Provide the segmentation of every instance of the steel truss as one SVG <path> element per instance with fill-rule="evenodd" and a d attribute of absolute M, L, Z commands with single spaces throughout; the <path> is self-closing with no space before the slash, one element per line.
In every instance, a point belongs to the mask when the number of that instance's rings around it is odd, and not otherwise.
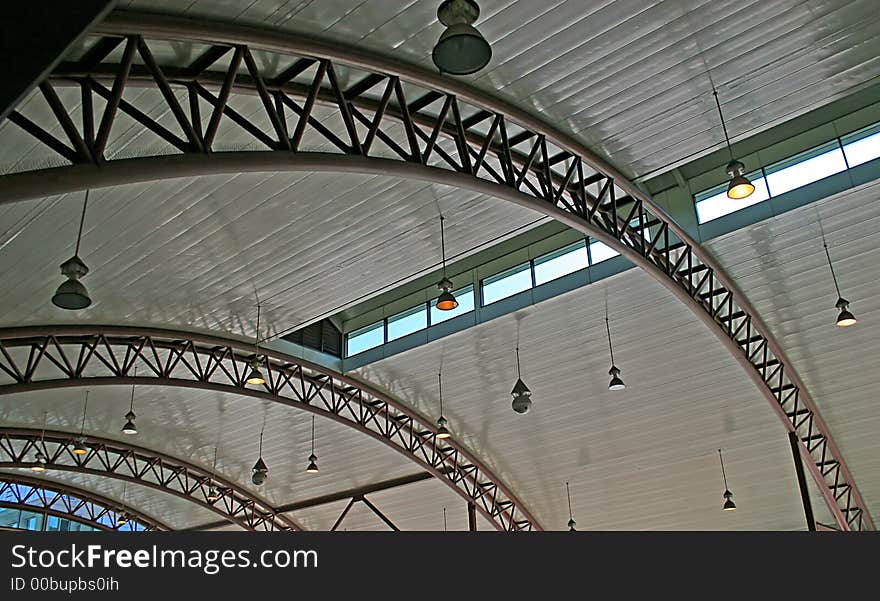
<path fill-rule="evenodd" d="M 78 60 L 61 64 L 39 87 L 58 122 L 43 126 L 14 111 L 8 119 L 52 149 L 71 165 L 0 176 L 0 203 L 84 189 L 160 178 L 240 171 L 300 170 L 353 171 L 413 177 L 464 187 L 518 203 L 549 215 L 607 244 L 655 277 L 709 326 L 757 384 L 788 431 L 796 432 L 805 462 L 841 530 L 874 529 L 872 518 L 817 407 L 776 340 L 742 293 L 720 267 L 670 216 L 632 183 L 579 142 L 529 114 L 460 82 L 357 49 L 234 25 L 117 11 L 97 28 L 98 42 Z M 107 160 L 104 151 L 117 113 L 125 113 L 155 135 L 171 155 Z M 145 86 L 159 89 L 181 133 L 175 133 L 122 98 L 125 88 Z M 207 43 L 204 52 L 186 65 L 159 65 L 150 47 L 170 41 Z M 221 120 L 245 130 L 266 151 L 214 152 Z M 228 105 L 231 94 L 258 94 L 271 127 L 266 131 Z M 82 89 L 83 121 L 77 126 L 55 92 L 55 86 L 78 85 Z M 340 127 L 336 132 L 311 113 L 318 102 L 338 110 Z M 253 53 L 259 52 L 290 66 L 269 76 Z M 328 144 L 332 152 L 313 153 L 301 146 L 306 132 Z M 107 100 L 96 132 L 92 109 L 94 94 Z M 345 71 L 360 79 L 343 88 L 338 73 Z M 101 62 L 120 45 L 124 48 L 118 62 Z M 204 128 L 199 104 L 206 101 L 212 110 Z M 187 95 L 188 109 L 179 103 L 176 91 Z M 62 131 L 66 141 L 51 134 L 51 130 Z M 219 67 L 221 57 L 230 58 L 227 67 Z"/>
<path fill-rule="evenodd" d="M 328 417 L 381 441 L 422 466 L 478 508 L 499 530 L 538 530 L 540 526 L 506 487 L 464 448 L 452 439 L 437 439 L 433 422 L 371 387 L 298 358 L 261 348 L 265 385 L 249 386 L 245 382 L 254 353 L 252 344 L 192 333 L 155 329 L 102 326 L 55 326 L 0 329 L 0 395 L 73 386 L 121 385 L 156 385 L 204 389 L 245 395 L 288 405 Z M 154 457 L 142 456 L 118 442 L 93 439 L 101 444 L 81 461 L 115 473 L 125 469 L 128 477 L 138 479 L 147 474 L 152 479 L 141 483 L 157 482 L 218 511 L 218 506 L 206 503 L 210 474 L 207 470 L 180 464 L 172 467 Z M 240 493 L 223 498 L 234 505 L 226 508 L 226 516 L 248 527 L 293 527 L 293 523 L 263 503 L 255 504 L 251 494 L 248 505 Z M 16 465 L 29 465 L 39 441 L 39 431 L 31 431 L 21 445 L 4 450 Z M 52 438 L 47 434 L 46 440 L 55 442 L 49 459 L 64 458 L 71 469 L 85 468 L 68 449 L 75 437 L 66 433 Z M 232 491 L 245 492 L 228 482 L 221 483 Z"/>
<path fill-rule="evenodd" d="M 147 531 L 165 531 L 172 530 L 167 525 L 128 506 L 122 508 L 120 503 L 89 491 L 68 485 L 20 475 L 3 473 L 0 477 L 0 506 L 26 510 L 67 519 L 107 531 L 137 531 L 139 527 Z M 123 526 L 118 525 L 117 518 L 122 512 L 129 518 Z"/>
<path fill-rule="evenodd" d="M 47 459 L 47 470 L 69 471 L 119 479 L 166 492 L 200 505 L 247 530 L 271 531 L 280 530 L 301 530 L 299 526 L 289 518 L 279 514 L 267 503 L 246 490 L 199 467 L 154 451 L 117 441 L 91 436 L 85 437 L 89 453 L 79 456 L 72 452 L 78 436 L 72 433 L 14 428 L 0 428 L 0 468 L 28 468 L 35 465 L 34 456 L 39 449 Z M 208 500 L 209 489 L 212 483 L 217 486 L 221 498 L 214 502 Z"/>

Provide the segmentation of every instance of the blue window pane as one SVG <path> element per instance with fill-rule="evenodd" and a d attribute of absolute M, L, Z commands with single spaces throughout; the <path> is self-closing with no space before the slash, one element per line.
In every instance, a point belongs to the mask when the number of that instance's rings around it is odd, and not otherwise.
<path fill-rule="evenodd" d="M 773 168 L 768 168 L 767 183 L 770 193 L 776 196 L 845 170 L 846 164 L 841 148 L 834 149 L 814 157 L 799 162 L 772 173 L 768 172 Z"/>
<path fill-rule="evenodd" d="M 381 321 L 346 335 L 347 337 L 347 355 L 350 356 L 384 344 L 384 325 Z"/>
<path fill-rule="evenodd" d="M 535 259 L 535 284 L 539 285 L 588 267 L 589 263 L 587 248 L 584 242 L 579 242 L 560 250 Z"/>
<path fill-rule="evenodd" d="M 530 265 L 527 263 L 487 279 L 483 281 L 482 288 L 482 304 L 485 306 L 511 296 L 515 294 L 532 288 L 532 281 Z"/>
<path fill-rule="evenodd" d="M 430 322 L 432 326 L 457 316 L 474 310 L 474 295 L 472 286 L 468 286 L 459 290 L 453 290 L 453 295 L 458 302 L 458 308 L 448 311 L 442 311 L 436 308 L 436 298 L 431 301 Z"/>
<path fill-rule="evenodd" d="M 748 197 L 740 199 L 732 199 L 727 196 L 727 183 L 697 197 L 696 209 L 699 223 L 702 224 L 740 210 L 766 200 L 770 197 L 766 180 L 760 176 L 760 171 L 747 175 L 756 190 Z M 709 197 L 700 198 L 708 193 Z"/>
<path fill-rule="evenodd" d="M 0 507 L 0 527 L 9 528 L 18 528 L 19 520 L 21 512 L 19 509 L 15 509 L 3 507 Z"/>
<path fill-rule="evenodd" d="M 590 254 L 591 264 L 595 264 L 619 255 L 619 253 L 604 243 L 599 241 L 590 243 Z"/>
<path fill-rule="evenodd" d="M 864 138 L 844 144 L 843 149 L 845 153 L 847 162 L 851 167 L 865 163 L 876 158 L 880 157 L 880 132 L 879 132 Z"/>
<path fill-rule="evenodd" d="M 425 306 L 422 305 L 416 308 L 403 312 L 388 319 L 388 341 L 394 340 L 419 330 L 427 328 L 427 312 Z"/>
<path fill-rule="evenodd" d="M 9 508 L 0 508 L 0 527 L 13 528 L 38 531 L 42 530 L 43 514 L 26 510 L 13 509 Z"/>

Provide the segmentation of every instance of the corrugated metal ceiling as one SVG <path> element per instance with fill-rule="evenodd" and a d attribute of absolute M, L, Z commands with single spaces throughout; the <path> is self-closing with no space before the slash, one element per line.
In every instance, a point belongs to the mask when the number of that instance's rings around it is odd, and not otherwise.
<path fill-rule="evenodd" d="M 643 175 L 690 156 L 716 148 L 724 141 L 711 93 L 712 81 L 717 85 L 732 136 L 750 135 L 876 82 L 880 67 L 875 39 L 880 33 L 880 21 L 873 0 L 664 0 L 605 0 L 588 4 L 578 0 L 544 2 L 481 0 L 478 28 L 493 46 L 493 59 L 487 68 L 471 78 L 473 83 L 543 117 L 563 130 L 574 133 L 630 176 Z M 393 8 L 384 0 L 348 1 L 257 0 L 244 2 L 130 0 L 119 7 L 262 25 L 357 45 L 433 68 L 430 52 L 443 27 L 436 19 L 437 2 L 427 0 L 399 2 Z"/>
<path fill-rule="evenodd" d="M 876 369 L 877 341 L 880 337 L 880 286 L 876 267 L 880 261 L 880 184 L 875 182 L 782 215 L 712 241 L 707 245 L 745 291 L 759 313 L 774 333 L 813 396 L 837 443 L 876 522 L 880 522 L 880 457 L 877 432 L 880 428 L 880 409 L 876 393 L 880 386 L 880 370 Z M 851 309 L 860 321 L 855 327 L 841 329 L 834 326 L 836 293 L 820 238 L 820 217 L 843 296 L 852 302 Z"/>
<path fill-rule="evenodd" d="M 581 529 L 805 529 L 787 435 L 771 407 L 714 335 L 663 288 L 640 270 L 630 270 L 606 280 L 604 285 L 589 286 L 357 370 L 358 376 L 380 383 L 427 414 L 435 414 L 437 369 L 443 365 L 445 411 L 453 432 L 506 481 L 547 529 L 564 529 L 568 518 L 564 482 L 571 481 L 574 515 Z M 509 393 L 516 376 L 514 349 L 518 341 L 521 348 L 523 378 L 534 394 L 532 412 L 522 417 L 511 410 Z M 606 291 L 609 299 L 616 359 L 628 388 L 619 394 L 607 391 L 609 361 L 603 315 Z M 730 485 L 740 509 L 732 514 L 720 510 L 723 487 L 716 449 L 724 447 Z M 814 489 L 818 516 L 826 523 L 830 518 Z"/>

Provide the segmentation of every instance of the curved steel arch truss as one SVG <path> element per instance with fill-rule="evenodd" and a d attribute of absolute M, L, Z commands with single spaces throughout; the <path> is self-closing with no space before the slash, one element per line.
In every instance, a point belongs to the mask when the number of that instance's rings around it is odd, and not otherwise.
<path fill-rule="evenodd" d="M 195 465 L 144 448 L 113 440 L 92 436 L 84 436 L 89 453 L 78 455 L 72 452 L 78 436 L 64 432 L 0 427 L 0 468 L 29 468 L 35 465 L 34 456 L 39 449 L 46 458 L 47 470 L 67 471 L 114 478 L 156 489 L 190 501 L 212 511 L 247 530 L 269 531 L 302 529 L 291 519 L 278 513 L 266 502 L 239 486 Z M 212 483 L 216 485 L 220 498 L 216 501 L 208 501 L 209 489 Z"/>
<path fill-rule="evenodd" d="M 235 393 L 284 404 L 322 415 L 356 429 L 390 446 L 434 474 L 480 511 L 499 530 L 540 530 L 540 525 L 499 480 L 454 439 L 437 439 L 434 424 L 410 409 L 371 387 L 303 360 L 279 352 L 260 349 L 266 384 L 252 387 L 245 382 L 254 353 L 252 344 L 210 336 L 169 330 L 102 326 L 58 326 L 0 329 L 0 395 L 73 386 L 117 385 L 163 385 Z M 137 462 L 120 463 L 133 475 L 143 472 L 163 481 L 180 484 L 182 490 L 198 487 L 194 498 L 204 506 L 210 474 L 189 465 L 157 473 L 146 457 Z M 288 519 L 264 504 L 253 516 L 261 526 Z M 24 458 L 33 456 L 38 437 L 26 448 L 17 448 L 15 463 L 25 465 Z M 60 441 L 56 453 L 70 460 L 75 459 L 66 448 L 75 438 L 68 433 Z M 95 453 L 103 465 L 121 465 Z M 102 441 L 109 448 L 122 443 Z M 124 455 L 138 455 L 129 450 Z"/>
<path fill-rule="evenodd" d="M 0 506 L 9 508 L 24 509 L 83 523 L 101 530 L 112 531 L 135 531 L 139 530 L 154 531 L 167 531 L 172 530 L 167 525 L 129 506 L 122 508 L 120 503 L 87 490 L 65 484 L 16 474 L 0 473 Z M 129 519 L 121 527 L 117 521 L 119 515 L 124 513 Z"/>
<path fill-rule="evenodd" d="M 314 169 L 382 172 L 464 186 L 518 203 L 551 216 L 609 245 L 655 277 L 709 326 L 756 383 L 788 431 L 796 432 L 805 462 L 841 530 L 874 529 L 873 521 L 839 450 L 805 386 L 758 314 L 716 261 L 642 191 L 579 142 L 529 114 L 461 82 L 361 50 L 248 27 L 118 11 L 96 29 L 101 39 L 77 61 L 62 64 L 40 86 L 57 122 L 43 126 L 14 111 L 8 119 L 52 149 L 71 165 L 0 176 L 0 203 L 94 187 L 160 178 L 223 172 Z M 125 113 L 155 135 L 170 156 L 115 160 L 104 155 L 109 134 L 118 112 Z M 123 99 L 125 86 L 150 86 L 159 90 L 181 133 L 173 132 Z M 55 92 L 55 85 L 81 85 L 83 105 L 91 109 L 93 94 L 107 101 L 97 129 L 90 109 L 76 126 Z M 185 65 L 159 65 L 149 47 L 167 40 L 200 43 L 205 50 Z M 216 153 L 218 125 L 225 120 L 246 131 L 264 152 Z M 259 95 L 271 127 L 266 132 L 227 103 L 233 92 Z M 340 127 L 335 132 L 311 113 L 318 102 L 338 109 Z M 270 73 L 253 56 L 258 51 L 279 58 L 285 69 Z M 306 132 L 323 140 L 323 154 L 310 153 L 301 146 Z M 125 47 L 118 62 L 101 62 L 121 44 Z M 199 98 L 212 108 L 204 128 Z M 340 71 L 358 79 L 346 87 L 340 84 Z M 188 110 L 182 106 L 175 92 L 188 94 Z M 221 57 L 231 57 L 227 67 L 219 68 Z M 62 131 L 66 141 L 51 134 L 52 129 Z"/>

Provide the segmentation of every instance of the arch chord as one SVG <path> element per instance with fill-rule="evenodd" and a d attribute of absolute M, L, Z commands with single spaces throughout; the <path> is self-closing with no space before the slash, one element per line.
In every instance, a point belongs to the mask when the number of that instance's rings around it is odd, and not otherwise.
<path fill-rule="evenodd" d="M 0 475 L 0 506 L 37 512 L 67 519 L 107 531 L 168 531 L 172 529 L 159 521 L 128 505 L 123 508 L 121 503 L 89 491 L 69 485 L 17 474 L 4 473 Z M 123 512 L 129 517 L 128 521 L 122 526 L 118 525 L 117 518 Z"/>
<path fill-rule="evenodd" d="M 45 456 L 47 469 L 82 473 L 118 479 L 145 486 L 171 494 L 197 504 L 218 514 L 247 530 L 271 531 L 280 530 L 302 530 L 295 522 L 277 512 L 267 503 L 246 490 L 199 467 L 151 450 L 121 442 L 93 436 L 84 436 L 89 453 L 78 455 L 72 452 L 78 436 L 72 433 L 16 428 L 0 428 L 0 468 L 28 468 L 35 465 L 34 457 L 38 449 Z M 214 502 L 208 500 L 209 488 L 213 482 L 217 486 L 220 499 Z"/>
<path fill-rule="evenodd" d="M 111 326 L 58 326 L 0 329 L 0 395 L 75 386 L 118 385 L 156 385 L 203 389 L 250 396 L 291 406 L 333 419 L 381 441 L 432 473 L 478 509 L 499 530 L 540 530 L 540 526 L 502 482 L 454 439 L 437 439 L 434 423 L 399 402 L 365 384 L 281 352 L 260 349 L 265 385 L 249 386 L 245 382 L 255 350 L 251 344 L 217 337 L 178 331 Z M 182 476 L 191 478 L 182 489 L 199 488 L 195 497 L 204 506 L 210 474 L 189 465 L 158 473 L 144 457 L 134 470 L 135 461 L 130 461 L 132 475 L 143 471 L 164 482 L 177 483 Z M 260 502 L 253 514 L 259 525 L 269 525 L 288 518 L 273 514 L 272 508 Z M 65 434 L 55 451 L 66 458 L 73 435 Z M 16 449 L 14 462 L 23 463 L 26 449 Z M 102 448 L 120 445 L 114 441 L 101 441 Z"/>
<path fill-rule="evenodd" d="M 717 262 L 655 202 L 584 145 L 532 115 L 467 84 L 359 49 L 239 25 L 117 11 L 96 28 L 102 53 L 62 64 L 39 87 L 57 122 L 39 125 L 15 110 L 8 119 L 61 157 L 66 166 L 0 176 L 0 203 L 93 187 L 238 170 L 338 170 L 385 173 L 457 185 L 516 202 L 555 218 L 611 246 L 653 276 L 706 323 L 755 382 L 788 431 L 797 433 L 799 449 L 840 529 L 874 529 L 872 518 L 840 451 L 803 382 L 759 315 Z M 119 112 L 126 114 L 156 136 L 168 156 L 124 159 L 105 156 L 106 140 Z M 181 133 L 171 131 L 122 98 L 126 86 L 150 86 L 160 91 Z M 78 128 L 54 91 L 56 86 L 79 84 L 86 105 L 96 93 L 107 100 L 97 134 L 89 110 Z M 187 65 L 159 65 L 149 49 L 156 40 L 210 44 L 207 50 Z M 262 150 L 247 158 L 216 151 L 218 126 L 223 120 L 248 133 Z M 228 100 L 233 92 L 259 95 L 271 126 L 268 132 L 233 109 Z M 290 66 L 278 73 L 268 71 L 252 59 L 256 49 Z M 317 102 L 339 111 L 336 130 L 312 115 Z M 321 141 L 322 154 L 302 149 L 306 131 Z M 117 64 L 101 63 L 110 51 L 125 41 L 125 50 Z M 201 128 L 200 99 L 211 107 L 207 129 Z M 342 69 L 360 78 L 346 88 L 339 83 Z M 182 107 L 173 90 L 185 91 L 189 99 L 189 112 Z M 232 52 L 230 67 L 218 67 L 218 60 Z M 63 131 L 66 141 L 51 131 Z M 142 65 L 133 63 L 136 52 Z"/>

